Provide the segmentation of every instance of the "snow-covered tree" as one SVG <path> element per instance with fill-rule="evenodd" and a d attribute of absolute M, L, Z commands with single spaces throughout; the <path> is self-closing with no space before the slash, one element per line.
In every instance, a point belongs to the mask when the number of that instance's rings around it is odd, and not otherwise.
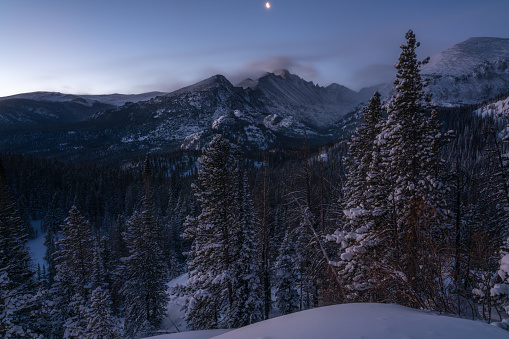
<path fill-rule="evenodd" d="M 193 241 L 188 263 L 190 277 L 186 285 L 187 300 L 185 318 L 189 326 L 195 329 L 228 328 L 241 326 L 259 319 L 261 303 L 256 292 L 258 288 L 258 266 L 254 252 L 255 246 L 254 241 L 252 203 L 247 190 L 247 185 L 239 176 L 230 142 L 218 134 L 212 140 L 200 159 L 199 185 L 193 185 L 195 196 L 201 206 L 201 214 L 196 218 L 188 217 L 185 224 L 186 228 L 183 238 Z"/>
<path fill-rule="evenodd" d="M 14 200 L 10 197 L 9 187 L 3 164 L 0 157 L 0 335 L 3 337 L 29 336 L 29 328 L 32 324 L 23 322 L 23 319 L 28 318 L 26 302 L 32 298 L 35 291 L 34 273 L 31 268 L 31 260 L 26 243 L 27 239 L 26 227 L 16 211 Z"/>
<path fill-rule="evenodd" d="M 334 263 L 343 282 L 342 294 L 345 301 L 366 301 L 366 294 L 371 286 L 369 282 L 369 261 L 372 261 L 367 252 L 372 244 L 378 217 L 376 209 L 377 205 L 377 198 L 382 194 L 378 191 L 381 187 L 377 181 L 376 170 L 379 158 L 379 146 L 374 143 L 381 130 L 383 109 L 380 94 L 376 92 L 371 99 L 368 105 L 364 107 L 364 121 L 352 137 L 345 162 L 347 173 L 347 178 L 344 188 L 344 224 L 333 234 L 328 236 L 328 240 L 337 242 L 340 246 L 339 257 Z M 367 233 L 371 228 L 371 234 Z"/>
<path fill-rule="evenodd" d="M 438 237 L 447 213 L 445 200 L 446 186 L 441 180 L 442 166 L 441 150 L 447 139 L 441 132 L 441 126 L 431 104 L 431 95 L 425 92 L 427 82 L 421 78 L 420 69 L 428 60 L 418 61 L 415 50 L 419 45 L 411 29 L 405 36 L 408 44 L 401 46 L 402 51 L 396 65 L 397 73 L 394 93 L 387 106 L 387 120 L 377 123 L 381 116 L 380 102 L 374 97 L 365 111 L 368 119 L 352 140 L 348 164 L 351 172 L 345 188 L 347 224 L 328 238 L 341 244 L 341 259 L 336 263 L 345 281 L 345 298 L 354 300 L 372 298 L 397 302 L 416 307 L 444 308 L 442 290 L 436 285 L 444 281 L 439 277 L 442 255 Z M 365 291 L 367 296 L 355 295 L 358 291 Z"/>
<path fill-rule="evenodd" d="M 368 192 L 367 188 L 369 179 L 368 175 L 373 161 L 373 153 L 376 149 L 375 140 L 380 131 L 381 127 L 383 108 L 381 101 L 381 95 L 376 91 L 368 105 L 363 108 L 364 120 L 361 126 L 357 129 L 350 142 L 347 156 L 345 160 L 345 166 L 348 174 L 344 189 L 344 194 L 345 208 L 357 208 L 370 209 L 371 206 L 367 206 L 367 196 Z"/>
<path fill-rule="evenodd" d="M 281 314 L 289 314 L 299 310 L 300 297 L 298 291 L 298 275 L 295 269 L 296 253 L 295 245 L 291 238 L 290 234 L 287 229 L 283 242 L 280 247 L 279 252 L 275 266 L 276 271 L 274 287 L 276 288 L 276 306 Z"/>
<path fill-rule="evenodd" d="M 232 327 L 239 327 L 248 325 L 261 319 L 262 315 L 261 311 L 262 307 L 262 287 L 260 281 L 260 263 L 257 251 L 257 244 L 255 238 L 253 202 L 248 182 L 248 178 L 241 165 L 243 158 L 239 148 L 234 176 L 235 182 L 235 206 L 233 206 L 236 218 L 231 226 L 232 230 L 232 251 L 233 257 L 232 274 L 235 278 L 233 289 L 234 289 L 234 301 L 231 314 L 231 318 L 226 325 Z"/>
<path fill-rule="evenodd" d="M 135 212 L 127 225 L 127 232 L 123 235 L 129 251 L 129 256 L 122 259 L 122 263 L 119 271 L 124 280 L 121 291 L 124 301 L 125 335 L 132 338 L 141 333 L 158 329 L 164 316 L 168 299 L 167 291 L 168 273 L 168 267 L 160 246 L 161 232 L 159 223 L 155 216 L 150 176 L 150 165 L 147 159 L 143 175 L 144 179 L 145 194 L 142 200 L 142 208 L 141 213 Z"/>
<path fill-rule="evenodd" d="M 91 292 L 91 304 L 87 315 L 88 323 L 86 329 L 86 338 L 93 339 L 114 339 L 121 338 L 119 321 L 113 314 L 111 309 L 112 303 L 108 291 L 99 286 Z"/>
<path fill-rule="evenodd" d="M 429 284 L 441 274 L 434 265 L 441 259 L 438 249 L 437 234 L 444 221 L 446 187 L 440 177 L 442 164 L 441 149 L 446 140 L 431 104 L 431 95 L 423 91 L 428 83 L 421 77 L 420 68 L 430 60 L 418 61 L 415 50 L 420 45 L 416 40 L 415 35 L 411 30 L 406 33 L 407 44 L 401 46 L 402 51 L 396 65 L 397 75 L 395 82 L 395 92 L 388 105 L 388 115 L 376 142 L 380 149 L 380 171 L 382 190 L 387 196 L 378 206 L 388 222 L 377 233 L 378 256 L 382 254 L 384 259 L 379 266 L 384 273 L 379 276 L 385 289 L 392 287 L 402 289 L 397 299 L 412 306 L 423 307 L 431 301 L 419 294 L 423 289 L 433 289 L 422 284 Z"/>
<path fill-rule="evenodd" d="M 54 254 L 54 258 L 56 263 L 56 270 L 55 283 L 53 284 L 51 293 L 55 304 L 53 319 L 55 324 L 54 328 L 56 332 L 62 331 L 65 338 L 83 334 L 86 326 L 86 316 L 84 313 L 89 303 L 90 290 L 92 281 L 91 276 L 94 255 L 93 251 L 94 245 L 94 240 L 92 236 L 90 224 L 77 208 L 78 207 L 74 206 L 70 209 L 69 214 L 61 228 L 61 232 L 62 238 L 57 241 L 57 249 Z"/>

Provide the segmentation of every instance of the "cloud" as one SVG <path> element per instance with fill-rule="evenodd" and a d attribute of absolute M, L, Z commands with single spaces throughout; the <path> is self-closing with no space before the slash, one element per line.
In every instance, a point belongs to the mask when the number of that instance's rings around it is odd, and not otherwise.
<path fill-rule="evenodd" d="M 317 69 L 311 65 L 303 62 L 298 58 L 287 56 L 276 56 L 252 61 L 247 63 L 238 70 L 234 72 L 226 73 L 231 82 L 235 84 L 247 78 L 256 79 L 268 72 L 272 72 L 276 70 L 285 69 L 289 70 L 290 72 L 298 75 L 307 80 L 313 80 L 319 77 L 319 73 Z"/>

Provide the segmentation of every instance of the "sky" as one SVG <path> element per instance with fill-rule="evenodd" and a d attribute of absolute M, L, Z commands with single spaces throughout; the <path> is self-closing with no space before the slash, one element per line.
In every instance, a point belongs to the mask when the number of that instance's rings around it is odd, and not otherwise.
<path fill-rule="evenodd" d="M 169 92 L 218 74 L 224 74 L 234 85 L 247 77 L 256 78 L 267 72 L 285 68 L 307 80 L 325 86 L 335 82 L 355 90 L 391 80 L 395 75 L 394 64 L 397 60 L 406 32 L 411 28 L 422 45 L 417 51 L 419 58 L 424 59 L 471 37 L 492 37 L 509 38 L 509 0 L 307 0 L 273 0 L 268 10 L 265 1 L 252 0 L 0 0 L 0 96 L 37 91 L 52 91 L 77 94 L 141 93 L 151 91 Z"/>

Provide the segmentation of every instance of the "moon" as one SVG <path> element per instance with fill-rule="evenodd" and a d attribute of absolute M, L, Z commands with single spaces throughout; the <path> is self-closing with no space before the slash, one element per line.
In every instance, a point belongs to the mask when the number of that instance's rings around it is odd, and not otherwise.
<path fill-rule="evenodd" d="M 270 9 L 271 5 L 269 2 L 266 2 L 265 7 L 268 9 Z"/>

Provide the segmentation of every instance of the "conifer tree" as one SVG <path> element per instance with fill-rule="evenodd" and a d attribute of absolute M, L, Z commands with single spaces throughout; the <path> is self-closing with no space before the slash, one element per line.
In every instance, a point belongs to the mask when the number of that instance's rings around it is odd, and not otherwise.
<path fill-rule="evenodd" d="M 95 339 L 117 339 L 121 338 L 120 331 L 119 321 L 113 314 L 111 309 L 112 305 L 108 291 L 99 286 L 92 291 L 90 308 L 87 315 L 88 321 L 86 332 L 86 338 Z"/>
<path fill-rule="evenodd" d="M 13 289 L 21 287 L 25 288 L 30 288 L 34 281 L 32 280 L 34 273 L 30 267 L 31 263 L 31 259 L 28 252 L 27 243 L 28 236 L 25 231 L 25 228 L 21 219 L 17 214 L 14 200 L 10 197 L 9 188 L 5 172 L 1 158 L 0 159 L 0 254 L 0 270 L 7 273 L 9 281 L 9 286 Z"/>
<path fill-rule="evenodd" d="M 442 256 L 437 236 L 446 219 L 447 213 L 445 199 L 446 186 L 441 180 L 442 166 L 441 149 L 447 139 L 441 132 L 441 126 L 431 104 L 431 95 L 424 92 L 427 82 L 421 78 L 420 69 L 428 60 L 418 61 L 415 51 L 419 44 L 411 30 L 405 35 L 408 44 L 400 46 L 402 50 L 396 68 L 395 92 L 387 106 L 387 120 L 377 123 L 381 116 L 380 102 L 374 97 L 365 111 L 368 119 L 352 140 L 348 163 L 349 177 L 345 187 L 346 207 L 345 214 L 349 223 L 328 238 L 341 244 L 340 260 L 336 264 L 345 283 L 345 300 L 365 300 L 369 297 L 396 302 L 415 307 L 448 308 L 443 301 L 442 286 L 436 286 L 444 280 L 439 278 Z M 365 295 L 359 294 L 363 290 Z"/>
<path fill-rule="evenodd" d="M 241 326 L 259 319 L 261 303 L 257 293 L 258 285 L 258 264 L 255 260 L 254 249 L 255 249 L 251 200 L 247 192 L 247 186 L 235 168 L 235 160 L 230 142 L 224 139 L 221 135 L 216 135 L 200 158 L 199 186 L 193 185 L 195 196 L 201 205 L 201 213 L 197 218 L 190 217 L 186 219 L 184 238 L 192 241 L 192 247 L 189 256 L 188 264 L 190 276 L 185 288 L 187 296 L 185 319 L 192 329 L 228 328 Z"/>
<path fill-rule="evenodd" d="M 29 328 L 32 324 L 24 322 L 28 316 L 27 313 L 26 301 L 32 298 L 35 290 L 34 272 L 30 269 L 31 261 L 26 243 L 27 239 L 26 228 L 16 211 L 15 204 L 9 193 L 9 188 L 6 175 L 1 158 L 0 159 L 0 336 L 7 337 L 12 336 L 29 337 Z"/>
<path fill-rule="evenodd" d="M 75 205 L 70 209 L 69 214 L 61 228 L 62 238 L 56 242 L 57 249 L 54 254 L 54 258 L 56 263 L 56 270 L 55 283 L 53 284 L 51 292 L 55 306 L 53 317 L 56 333 L 63 333 L 64 337 L 78 336 L 83 335 L 86 327 L 86 309 L 89 304 L 90 289 L 92 281 L 91 274 L 93 265 L 93 256 L 94 240 L 92 236 L 90 224 L 81 213 Z"/>
<path fill-rule="evenodd" d="M 395 92 L 388 105 L 388 116 L 377 138 L 377 144 L 380 148 L 379 179 L 380 190 L 386 195 L 383 200 L 377 202 L 379 211 L 388 222 L 378 231 L 376 242 L 385 259 L 380 263 L 381 270 L 378 278 L 383 280 L 383 290 L 400 290 L 399 296 L 392 300 L 416 307 L 424 307 L 424 303 L 434 303 L 421 295 L 418 291 L 433 289 L 437 286 L 423 286 L 433 282 L 437 277 L 429 274 L 439 274 L 434 266 L 441 258 L 437 252 L 433 253 L 432 249 L 436 244 L 438 227 L 443 224 L 447 211 L 444 197 L 446 188 L 440 177 L 443 161 L 441 157 L 441 149 L 446 140 L 431 104 L 431 95 L 423 91 L 428 83 L 421 78 L 420 69 L 430 58 L 418 62 L 415 50 L 420 45 L 416 40 L 415 35 L 411 30 L 406 33 L 407 44 L 400 46 L 402 50 L 396 68 Z M 429 267 L 434 273 L 427 271 Z"/>
<path fill-rule="evenodd" d="M 363 108 L 364 116 L 364 121 L 352 137 L 345 162 L 347 173 L 347 178 L 344 188 L 344 225 L 333 234 L 327 237 L 329 241 L 334 241 L 340 244 L 339 258 L 333 263 L 337 268 L 343 284 L 342 296 L 347 302 L 366 301 L 366 294 L 371 286 L 369 282 L 369 259 L 367 252 L 372 241 L 368 231 L 375 232 L 377 216 L 376 208 L 376 197 L 380 195 L 380 187 L 376 181 L 375 171 L 379 155 L 379 149 L 375 141 L 381 130 L 382 122 L 382 106 L 380 93 L 376 92 L 371 99 L 368 105 Z"/>
<path fill-rule="evenodd" d="M 380 93 L 375 92 L 368 105 L 363 108 L 364 118 L 364 122 L 352 137 L 349 146 L 348 153 L 345 162 L 346 170 L 348 174 L 344 189 L 345 209 L 353 208 L 368 209 L 372 208 L 368 204 L 368 175 L 373 162 L 373 153 L 375 150 L 375 140 L 381 129 L 382 116 L 383 110 Z"/>
<path fill-rule="evenodd" d="M 275 298 L 276 296 L 276 305 L 280 313 L 284 315 L 298 311 L 300 297 L 298 291 L 298 277 L 294 265 L 296 258 L 296 249 L 287 229 L 283 242 L 280 247 L 278 257 L 275 265 L 276 271 L 274 288 L 276 288 Z"/>
<path fill-rule="evenodd" d="M 227 324 L 230 327 L 239 327 L 248 325 L 261 319 L 262 315 L 261 310 L 262 308 L 260 276 L 260 264 L 254 230 L 254 213 L 253 202 L 248 181 L 247 175 L 242 169 L 242 164 L 243 156 L 238 145 L 236 164 L 234 175 L 235 184 L 234 189 L 235 199 L 234 214 L 236 218 L 231 226 L 232 230 L 232 251 L 233 257 L 232 274 L 235 278 L 233 289 L 234 289 L 234 302 L 231 314 L 231 318 Z"/>
<path fill-rule="evenodd" d="M 159 223 L 155 216 L 151 184 L 151 172 L 150 165 L 147 158 L 143 174 L 145 194 L 142 200 L 142 208 L 141 213 L 135 212 L 127 226 L 127 232 L 123 235 L 129 251 L 129 256 L 122 259 L 122 264 L 119 270 L 124 280 L 121 292 L 124 300 L 125 332 L 126 337 L 133 337 L 144 332 L 158 329 L 164 316 L 168 297 L 166 292 L 168 279 L 168 268 L 160 246 L 161 232 Z"/>

